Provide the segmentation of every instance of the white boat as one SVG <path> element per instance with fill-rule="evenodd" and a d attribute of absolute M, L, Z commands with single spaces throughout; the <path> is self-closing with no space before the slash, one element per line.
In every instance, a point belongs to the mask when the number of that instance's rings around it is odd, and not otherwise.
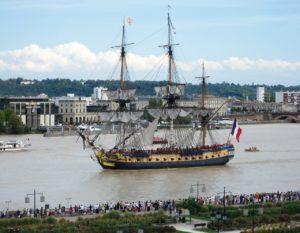
<path fill-rule="evenodd" d="M 223 118 L 217 122 L 219 125 L 225 125 L 232 126 L 232 125 L 234 121 L 232 119 L 228 118 Z"/>
<path fill-rule="evenodd" d="M 101 127 L 99 125 L 93 124 L 94 125 L 80 124 L 82 125 L 78 125 L 77 128 L 78 130 L 83 131 L 88 131 L 92 132 L 97 131 L 101 131 Z"/>
<path fill-rule="evenodd" d="M 30 144 L 28 143 L 24 143 L 23 141 L 19 140 L 11 140 L 9 141 L 0 141 L 0 152 L 13 151 L 24 151 L 29 149 Z"/>

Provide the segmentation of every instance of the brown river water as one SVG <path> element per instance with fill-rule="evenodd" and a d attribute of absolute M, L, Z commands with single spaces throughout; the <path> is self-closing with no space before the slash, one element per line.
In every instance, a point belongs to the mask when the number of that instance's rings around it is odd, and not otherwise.
<path fill-rule="evenodd" d="M 206 193 L 199 192 L 200 195 L 209 196 L 223 191 L 224 186 L 234 194 L 260 192 L 270 192 L 296 190 L 300 190 L 300 124 L 266 124 L 262 125 L 242 125 L 243 132 L 240 143 L 236 143 L 236 154 L 234 159 L 224 166 L 150 170 L 104 170 L 90 158 L 90 151 L 83 150 L 81 142 L 76 136 L 56 137 L 44 137 L 40 135 L 0 136 L 0 140 L 17 139 L 23 139 L 30 138 L 31 146 L 29 151 L 21 152 L 0 152 L 0 211 L 8 208 L 12 209 L 33 207 L 33 197 L 28 205 L 24 203 L 25 195 L 33 192 L 35 188 L 37 192 L 43 193 L 46 199 L 46 203 L 40 203 L 37 197 L 37 207 L 48 203 L 52 207 L 61 205 L 74 204 L 94 204 L 99 202 L 110 201 L 116 202 L 120 200 L 126 201 L 168 199 L 174 199 L 185 198 L 196 193 L 190 193 L 191 184 L 201 183 L 206 185 Z M 254 145 L 261 151 L 257 152 L 244 152 L 244 149 Z M 220 134 L 224 134 L 224 143 L 230 131 L 219 130 Z"/>

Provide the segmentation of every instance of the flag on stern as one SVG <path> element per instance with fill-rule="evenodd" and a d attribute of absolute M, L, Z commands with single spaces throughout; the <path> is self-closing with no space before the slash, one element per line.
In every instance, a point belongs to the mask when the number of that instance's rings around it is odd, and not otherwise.
<path fill-rule="evenodd" d="M 234 120 L 231 132 L 232 136 L 235 137 L 238 142 L 239 142 L 239 139 L 242 132 L 242 130 L 238 125 L 238 123 L 236 119 L 234 119 Z"/>

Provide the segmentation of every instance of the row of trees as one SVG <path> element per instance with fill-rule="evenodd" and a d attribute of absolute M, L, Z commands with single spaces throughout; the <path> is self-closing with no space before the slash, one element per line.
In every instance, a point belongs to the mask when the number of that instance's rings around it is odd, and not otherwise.
<path fill-rule="evenodd" d="M 26 85 L 22 84 L 23 78 L 18 78 L 16 79 L 0 80 L 0 95 L 34 96 L 44 92 L 51 97 L 56 96 L 64 96 L 68 93 L 74 93 L 79 96 L 90 96 L 93 91 L 93 88 L 101 86 L 106 87 L 109 89 L 116 89 L 119 85 L 119 81 L 113 80 L 84 80 L 56 79 L 34 80 L 33 84 Z M 209 83 L 207 85 L 207 93 L 212 95 L 228 97 L 229 96 L 235 96 L 239 98 L 247 98 L 254 100 L 256 97 L 256 89 L 257 85 L 251 84 L 247 84 L 243 85 L 224 82 L 215 84 Z M 130 81 L 125 83 L 128 88 L 136 88 L 137 92 L 137 95 L 155 95 L 154 87 L 157 86 L 165 85 L 166 81 Z M 264 85 L 268 94 L 267 99 L 273 99 L 276 91 L 286 90 L 295 91 L 300 89 L 300 85 L 287 87 L 280 85 L 268 86 Z M 201 90 L 200 86 L 187 83 L 186 86 L 186 92 L 188 95 L 199 94 Z"/>
<path fill-rule="evenodd" d="M 19 134 L 24 133 L 28 133 L 29 129 L 23 124 L 19 116 L 17 116 L 15 112 L 11 109 L 7 109 L 3 110 L 0 110 L 0 133 Z"/>

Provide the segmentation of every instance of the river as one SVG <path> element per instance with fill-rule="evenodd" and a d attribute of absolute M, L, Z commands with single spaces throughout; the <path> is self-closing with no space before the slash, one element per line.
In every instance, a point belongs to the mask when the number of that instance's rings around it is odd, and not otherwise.
<path fill-rule="evenodd" d="M 74 136 L 60 137 L 43 137 L 42 135 L 0 136 L 0 140 L 30 138 L 32 146 L 29 151 L 21 152 L 8 152 L 0 153 L 0 211 L 8 208 L 12 209 L 33 207 L 33 198 L 31 195 L 29 204 L 24 203 L 25 196 L 36 191 L 45 195 L 46 202 L 41 204 L 37 198 L 37 206 L 47 203 L 52 207 L 62 204 L 92 204 L 107 201 L 119 201 L 148 200 L 182 198 L 197 194 L 190 192 L 191 184 L 201 183 L 206 185 L 206 193 L 202 193 L 200 188 L 200 195 L 207 196 L 222 192 L 224 187 L 235 194 L 239 193 L 268 192 L 296 190 L 300 190 L 300 124 L 265 124 L 261 125 L 242 125 L 243 132 L 240 143 L 236 143 L 236 154 L 234 159 L 224 166 L 190 168 L 128 171 L 112 170 L 104 170 L 90 158 L 89 150 L 83 150 L 80 139 Z M 261 151 L 257 152 L 244 152 L 244 149 L 254 145 Z"/>

